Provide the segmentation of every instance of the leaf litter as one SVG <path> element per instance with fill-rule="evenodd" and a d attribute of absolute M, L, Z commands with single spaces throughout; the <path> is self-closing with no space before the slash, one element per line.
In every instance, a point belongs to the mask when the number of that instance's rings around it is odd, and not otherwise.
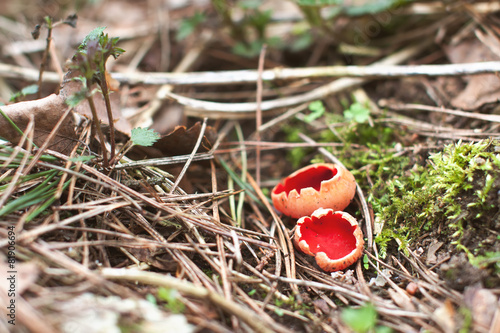
<path fill-rule="evenodd" d="M 4 116 L 0 117 L 3 142 L 0 148 L 0 203 L 2 272 L 7 272 L 9 225 L 15 230 L 18 277 L 16 331 L 42 332 L 71 331 L 89 324 L 89 331 L 134 331 L 153 332 L 178 325 L 180 331 L 334 332 L 338 331 L 455 332 L 496 332 L 500 326 L 498 279 L 499 228 L 498 221 L 498 127 L 492 118 L 464 118 L 468 113 L 494 117 L 497 105 L 495 73 L 448 78 L 424 76 L 342 78 L 336 81 L 317 75 L 264 82 L 264 123 L 256 126 L 254 113 L 247 113 L 242 120 L 237 108 L 258 98 L 254 82 L 227 84 L 137 84 L 126 77 L 156 71 L 195 75 L 199 71 L 212 71 L 215 79 L 218 71 L 257 69 L 257 54 L 237 55 L 232 45 L 242 42 L 253 47 L 268 44 L 265 68 L 327 66 L 335 62 L 362 66 L 380 61 L 373 54 L 387 56 L 388 63 L 447 64 L 447 59 L 458 64 L 486 61 L 481 52 L 496 52 L 499 29 L 495 2 L 459 3 L 444 10 L 440 1 L 426 2 L 410 1 L 397 8 L 395 0 L 379 5 L 345 1 L 341 8 L 326 3 L 321 11 L 305 1 L 291 1 L 289 16 L 265 11 L 265 7 L 251 6 L 242 17 L 239 5 L 171 2 L 160 8 L 151 4 L 111 1 L 83 5 L 79 10 L 76 28 L 58 27 L 53 30 L 52 62 L 47 66 L 40 92 L 44 98 L 29 100 L 31 94 L 18 95 L 26 101 L 0 107 L 24 134 L 13 128 Z M 337 158 L 354 171 L 359 187 L 358 195 L 347 209 L 367 232 L 378 225 L 365 250 L 364 258 L 344 272 L 325 274 L 311 259 L 296 251 L 291 242 L 295 221 L 278 215 L 269 202 L 269 190 L 292 170 L 293 161 L 301 165 Z M 77 81 L 63 79 L 53 71 L 60 70 L 97 21 L 109 36 L 118 36 L 125 54 L 108 62 L 108 81 L 122 74 L 122 83 L 111 92 L 118 158 L 107 167 L 102 162 L 102 147 L 109 150 L 109 134 L 99 143 L 88 111 L 69 108 L 65 99 L 81 90 Z M 1 40 L 7 53 L 1 57 L 8 68 L 0 94 L 6 104 L 13 92 L 34 83 L 30 70 L 39 67 L 45 47 L 12 29 L 8 30 Z M 476 168 L 450 199 L 458 205 L 447 207 L 440 197 L 450 192 L 430 192 L 423 179 L 439 159 L 429 157 L 442 151 Z M 153 112 L 150 122 L 180 105 L 184 113 L 177 127 L 154 142 L 156 136 L 120 155 L 130 138 L 130 119 Z M 43 19 L 42 7 L 31 5 L 22 21 L 16 9 L 5 10 L 5 17 L 28 32 Z M 106 104 L 97 90 L 95 97 L 100 123 L 107 124 Z M 287 48 L 268 35 L 290 42 L 316 40 L 305 49 Z M 345 46 L 326 37 L 313 24 L 322 24 L 343 39 Z M 66 17 L 70 8 L 54 6 L 49 10 L 52 17 Z M 152 100 L 137 98 L 137 91 L 153 89 L 158 89 Z M 224 18 L 228 30 L 210 28 L 210 24 L 222 24 L 215 18 Z M 174 39 L 178 26 L 184 26 L 184 38 Z M 427 215 L 432 224 L 412 224 Z M 5 316 L 0 321 L 2 329 L 12 329 Z M 428 193 L 439 193 L 425 198 L 430 206 L 417 204 Z M 22 42 L 35 48 L 17 51 Z M 463 48 L 471 59 L 458 57 Z M 378 65 L 383 73 L 385 57 Z M 492 83 L 479 80 L 487 75 Z M 450 162 L 449 171 L 458 166 Z M 308 30 L 296 25 L 308 24 Z"/>

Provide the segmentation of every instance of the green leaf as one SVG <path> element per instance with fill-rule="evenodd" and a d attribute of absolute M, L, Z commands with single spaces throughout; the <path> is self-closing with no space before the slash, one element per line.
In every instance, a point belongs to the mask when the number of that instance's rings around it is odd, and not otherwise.
<path fill-rule="evenodd" d="M 309 32 L 305 32 L 296 36 L 290 47 L 291 51 L 298 52 L 304 50 L 310 46 L 314 41 L 314 39 L 311 33 Z"/>
<path fill-rule="evenodd" d="M 180 22 L 179 28 L 176 35 L 176 41 L 180 41 L 184 39 L 193 33 L 200 24 L 205 21 L 206 17 L 203 13 L 199 12 L 196 12 L 193 16 L 185 19 Z"/>
<path fill-rule="evenodd" d="M 309 109 L 311 113 L 305 116 L 303 120 L 309 123 L 317 119 L 322 116 L 325 112 L 325 108 L 322 102 L 320 101 L 314 101 L 309 104 Z"/>
<path fill-rule="evenodd" d="M 94 29 L 83 39 L 83 40 L 78 49 L 81 50 L 85 49 L 87 45 L 87 43 L 91 40 L 95 40 L 100 38 L 103 34 L 103 33 L 106 28 L 107 27 L 98 27 Z"/>
<path fill-rule="evenodd" d="M 375 333 L 391 333 L 392 331 L 392 329 L 388 327 L 384 326 L 377 326 L 375 329 Z"/>
<path fill-rule="evenodd" d="M 151 146 L 160 138 L 160 134 L 151 129 L 145 128 L 135 128 L 131 130 L 131 139 L 134 144 L 134 145 L 147 146 Z"/>
<path fill-rule="evenodd" d="M 145 296 L 145 299 L 150 303 L 156 306 L 157 305 L 157 301 L 154 295 L 153 295 L 149 293 Z"/>
<path fill-rule="evenodd" d="M 365 3 L 361 5 L 355 6 L 350 6 L 345 9 L 346 14 L 352 16 L 357 16 L 369 14 L 375 14 L 392 8 L 399 5 L 403 5 L 412 1 L 413 0 L 379 0 L 377 1 L 365 1 Z"/>
<path fill-rule="evenodd" d="M 174 313 L 181 313 L 184 311 L 185 307 L 184 303 L 178 299 L 179 294 L 177 290 L 169 288 L 160 287 L 158 290 L 158 298 L 166 302 L 167 303 L 165 307 L 170 310 Z"/>
<path fill-rule="evenodd" d="M 11 102 L 18 100 L 21 97 L 28 96 L 26 95 L 34 94 L 38 92 L 38 86 L 37 84 L 33 84 L 25 87 L 20 91 L 12 95 L 10 99 Z"/>
<path fill-rule="evenodd" d="M 370 115 L 370 110 L 366 107 L 360 103 L 352 103 L 349 109 L 344 111 L 344 117 L 347 119 L 352 120 L 358 123 L 362 123 L 368 120 Z"/>
<path fill-rule="evenodd" d="M 33 84 L 26 87 L 21 90 L 21 93 L 24 95 L 34 94 L 38 92 L 38 86 L 37 84 Z"/>
<path fill-rule="evenodd" d="M 237 3 L 238 7 L 239 7 L 243 9 L 258 9 L 262 2 L 259 0 L 241 0 Z"/>
<path fill-rule="evenodd" d="M 341 316 L 342 321 L 351 328 L 354 332 L 359 333 L 364 333 L 374 329 L 377 321 L 377 313 L 375 307 L 371 304 L 367 304 L 357 309 L 351 308 L 347 308 L 342 311 Z"/>
<path fill-rule="evenodd" d="M 279 308 L 275 308 L 274 313 L 275 311 L 275 314 L 281 317 L 284 315 L 284 311 L 283 310 Z"/>
<path fill-rule="evenodd" d="M 342 3 L 342 0 L 296 0 L 298 5 L 303 6 L 326 6 L 340 4 Z"/>
<path fill-rule="evenodd" d="M 355 2 L 343 0 L 296 0 L 297 4 L 300 6 L 325 7 L 335 5 L 341 10 L 350 16 L 358 16 L 370 14 L 374 14 L 379 13 L 383 11 L 389 10 L 397 6 L 398 6 L 407 4 L 415 0 L 379 0 L 375 1 L 369 0 L 360 0 Z"/>
<path fill-rule="evenodd" d="M 75 162 L 87 162 L 95 158 L 95 156 L 77 156 L 75 157 L 69 158 L 70 161 Z"/>
<path fill-rule="evenodd" d="M 365 270 L 368 270 L 369 268 L 369 259 L 367 255 L 365 254 L 363 258 L 363 263 Z"/>
<path fill-rule="evenodd" d="M 81 90 L 83 91 L 79 91 L 72 95 L 71 95 L 65 99 L 65 103 L 69 106 L 74 108 L 84 100 L 86 99 L 86 95 L 85 91 Z"/>

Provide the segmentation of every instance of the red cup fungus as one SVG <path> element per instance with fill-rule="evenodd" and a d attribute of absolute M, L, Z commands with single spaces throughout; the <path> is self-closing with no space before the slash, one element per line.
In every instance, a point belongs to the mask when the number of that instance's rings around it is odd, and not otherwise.
<path fill-rule="evenodd" d="M 364 245 L 363 234 L 355 218 L 345 212 L 328 209 L 319 208 L 309 216 L 305 216 L 299 219 L 295 230 L 294 241 L 296 247 L 306 254 L 314 256 L 319 267 L 325 271 L 332 272 L 344 269 L 348 267 L 357 261 L 361 257 Z"/>
<path fill-rule="evenodd" d="M 340 211 L 346 208 L 354 197 L 356 189 L 356 185 L 354 177 L 349 171 L 340 165 L 325 163 L 316 163 L 298 170 L 287 177 L 273 189 L 271 195 L 274 206 L 277 210 L 288 216 L 295 218 L 310 215 L 318 208 L 330 208 L 336 211 Z"/>

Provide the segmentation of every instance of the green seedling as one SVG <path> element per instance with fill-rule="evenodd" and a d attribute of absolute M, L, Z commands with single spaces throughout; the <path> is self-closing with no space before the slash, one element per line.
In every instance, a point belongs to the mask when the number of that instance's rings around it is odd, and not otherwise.
<path fill-rule="evenodd" d="M 325 111 L 325 107 L 321 101 L 315 101 L 310 103 L 308 107 L 311 112 L 311 113 L 305 116 L 304 119 L 308 124 L 324 115 Z"/>
<path fill-rule="evenodd" d="M 344 116 L 346 119 L 354 121 L 358 123 L 362 123 L 367 122 L 370 116 L 370 111 L 367 107 L 360 103 L 357 102 L 350 105 L 349 109 L 348 109 L 344 111 Z"/>
<path fill-rule="evenodd" d="M 166 302 L 165 307 L 167 309 L 173 312 L 174 313 L 180 313 L 184 312 L 185 308 L 185 306 L 179 298 L 179 294 L 177 290 L 169 288 L 160 287 L 158 290 L 158 298 Z"/>
<path fill-rule="evenodd" d="M 193 16 L 183 19 L 180 24 L 176 34 L 176 39 L 177 41 L 181 41 L 183 40 L 194 33 L 200 24 L 202 24 L 206 19 L 206 15 L 200 12 L 196 12 Z"/>
<path fill-rule="evenodd" d="M 367 333 L 371 332 L 382 333 L 389 333 L 393 331 L 390 328 L 382 326 L 377 326 L 378 316 L 376 309 L 372 304 L 367 304 L 359 308 L 346 308 L 342 310 L 341 317 L 342 321 L 354 332 L 359 333 Z"/>
<path fill-rule="evenodd" d="M 74 80 L 79 80 L 82 84 L 82 89 L 71 98 L 68 103 L 73 106 L 84 99 L 88 101 L 93 117 L 94 127 L 98 134 L 101 143 L 103 156 L 103 162 L 105 167 L 109 167 L 109 160 L 114 160 L 115 145 L 114 122 L 109 95 L 110 94 L 106 75 L 106 62 L 110 56 L 116 58 L 125 51 L 117 46 L 119 37 L 110 37 L 104 33 L 104 27 L 98 27 L 86 36 L 73 57 L 71 67 L 82 74 Z M 105 102 L 110 130 L 110 139 L 111 149 L 110 158 L 108 159 L 104 136 L 101 130 L 99 120 L 93 99 L 93 96 L 97 90 L 92 89 L 93 84 L 99 87 Z"/>
<path fill-rule="evenodd" d="M 11 102 L 18 102 L 24 99 L 24 97 L 28 96 L 29 95 L 38 93 L 39 89 L 39 87 L 37 84 L 33 84 L 25 87 L 16 93 L 11 96 L 10 101 Z"/>

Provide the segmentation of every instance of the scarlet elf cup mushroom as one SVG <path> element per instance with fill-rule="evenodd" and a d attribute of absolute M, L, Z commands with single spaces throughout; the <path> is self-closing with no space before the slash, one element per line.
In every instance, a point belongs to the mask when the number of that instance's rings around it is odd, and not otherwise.
<path fill-rule="evenodd" d="M 364 243 L 362 232 L 355 218 L 345 212 L 328 209 L 319 208 L 309 216 L 305 216 L 299 219 L 295 231 L 294 240 L 295 246 L 303 252 L 314 257 L 319 267 L 328 272 L 338 271 L 347 268 L 358 260 L 362 254 Z"/>
<path fill-rule="evenodd" d="M 356 185 L 354 177 L 349 171 L 340 165 L 325 163 L 318 163 L 310 165 L 298 170 L 287 177 L 273 189 L 271 195 L 273 203 L 276 209 L 286 215 L 295 218 L 310 215 L 318 208 L 330 208 L 336 211 L 341 211 L 347 207 L 355 195 Z"/>
<path fill-rule="evenodd" d="M 273 189 L 271 195 L 275 208 L 284 214 L 298 219 L 294 239 L 295 246 L 303 252 L 309 255 L 314 256 L 319 267 L 326 271 L 331 272 L 344 269 L 351 265 L 361 257 L 364 244 L 362 232 L 355 218 L 349 214 L 341 211 L 347 207 L 355 195 L 356 187 L 354 176 L 342 166 L 328 163 L 318 163 L 303 168 L 291 174 Z"/>

